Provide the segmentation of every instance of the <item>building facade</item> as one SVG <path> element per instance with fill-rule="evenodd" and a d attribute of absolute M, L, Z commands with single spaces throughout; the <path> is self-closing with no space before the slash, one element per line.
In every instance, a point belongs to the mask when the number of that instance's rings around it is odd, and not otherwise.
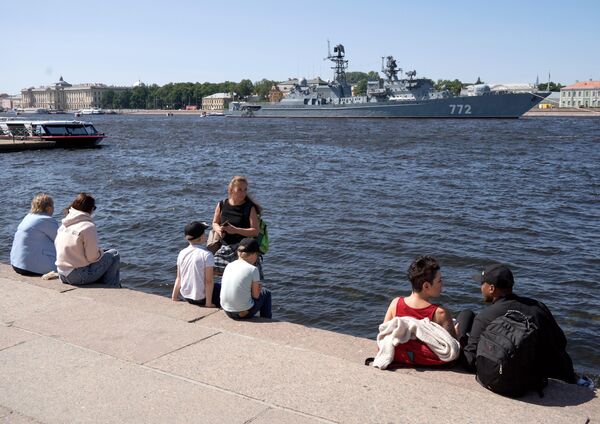
<path fill-rule="evenodd" d="M 229 108 L 229 103 L 234 99 L 230 93 L 215 93 L 215 94 L 208 96 L 202 98 L 202 110 L 213 110 L 222 111 Z"/>
<path fill-rule="evenodd" d="M 600 81 L 590 81 L 578 82 L 569 86 L 561 88 L 560 97 L 560 107 L 592 108 L 596 108 L 600 107 Z"/>
<path fill-rule="evenodd" d="M 124 87 L 107 86 L 103 84 L 81 84 L 73 85 L 63 80 L 62 75 L 59 81 L 52 85 L 35 88 L 29 88 L 21 90 L 21 107 L 26 108 L 41 108 L 51 110 L 72 110 L 88 108 L 97 108 L 101 107 L 102 98 L 105 93 L 110 90 L 115 92 L 128 89 Z"/>

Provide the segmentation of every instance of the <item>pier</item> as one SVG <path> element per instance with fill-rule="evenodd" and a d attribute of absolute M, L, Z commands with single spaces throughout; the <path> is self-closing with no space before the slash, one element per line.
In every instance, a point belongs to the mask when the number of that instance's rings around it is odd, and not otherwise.
<path fill-rule="evenodd" d="M 21 423 L 87 422 L 166 423 L 212 422 L 241 423 L 417 423 L 438 422 L 451 423 L 484 422 L 488 423 L 543 422 L 581 424 L 600 421 L 600 401 L 590 389 L 551 380 L 543 398 L 534 393 L 518 400 L 498 396 L 482 388 L 472 375 L 453 369 L 402 369 L 383 371 L 363 365 L 365 358 L 376 354 L 376 345 L 374 341 L 274 320 L 254 319 L 242 322 L 231 320 L 221 310 L 204 308 L 129 289 L 108 289 L 97 286 L 81 288 L 16 274 L 9 265 L 0 265 L 0 422 Z"/>

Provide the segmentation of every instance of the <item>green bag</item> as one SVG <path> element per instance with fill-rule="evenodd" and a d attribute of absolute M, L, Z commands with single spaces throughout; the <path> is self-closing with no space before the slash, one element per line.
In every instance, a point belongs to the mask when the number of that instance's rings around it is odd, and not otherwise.
<path fill-rule="evenodd" d="M 267 222 L 262 219 L 258 214 L 259 226 L 259 233 L 257 237 L 257 241 L 259 246 L 260 253 L 265 254 L 268 252 L 269 246 L 269 237 L 268 233 Z"/>

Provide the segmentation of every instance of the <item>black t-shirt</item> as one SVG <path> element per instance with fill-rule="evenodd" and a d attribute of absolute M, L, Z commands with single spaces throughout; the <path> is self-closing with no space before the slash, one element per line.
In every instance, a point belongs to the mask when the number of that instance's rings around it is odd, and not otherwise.
<path fill-rule="evenodd" d="M 478 341 L 483 331 L 496 318 L 503 315 L 509 310 L 517 310 L 532 318 L 540 332 L 540 345 L 537 350 L 545 377 L 560 379 L 569 383 L 575 383 L 576 379 L 571 359 L 566 351 L 567 340 L 563 332 L 556 322 L 546 305 L 533 299 L 518 296 L 512 293 L 498 299 L 475 317 L 467 344 L 464 349 L 464 358 L 466 367 L 474 371 Z"/>
<path fill-rule="evenodd" d="M 239 228 L 250 228 L 250 214 L 252 207 L 255 207 L 254 203 L 248 199 L 240 205 L 230 205 L 227 198 L 221 202 L 221 223 L 228 221 L 232 225 Z M 227 233 L 223 239 L 229 245 L 234 245 L 239 243 L 244 237 L 244 236 L 237 234 L 231 234 Z"/>

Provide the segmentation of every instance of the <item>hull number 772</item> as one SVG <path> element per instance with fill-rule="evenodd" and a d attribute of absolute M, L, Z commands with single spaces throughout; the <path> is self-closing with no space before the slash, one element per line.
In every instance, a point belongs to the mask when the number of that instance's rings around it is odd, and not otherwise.
<path fill-rule="evenodd" d="M 451 110 L 450 109 L 450 114 L 454 114 L 452 115 L 459 114 L 471 114 L 471 105 L 467 104 L 450 104 L 449 106 Z"/>

